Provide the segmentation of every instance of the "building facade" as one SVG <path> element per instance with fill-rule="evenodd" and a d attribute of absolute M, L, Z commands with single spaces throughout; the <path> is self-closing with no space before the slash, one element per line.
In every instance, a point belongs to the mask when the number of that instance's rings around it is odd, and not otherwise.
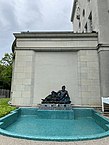
<path fill-rule="evenodd" d="M 109 24 L 109 0 L 78 0 L 74 0 L 73 10 L 72 13 L 71 20 L 73 23 L 73 28 L 74 32 L 79 33 L 96 32 L 98 33 L 98 40 L 100 44 L 108 44 L 109 42 Z"/>
<path fill-rule="evenodd" d="M 73 24 L 74 32 L 77 33 L 85 33 L 94 32 L 98 33 L 98 52 L 100 71 L 100 83 L 101 87 L 100 92 L 101 92 L 101 96 L 109 96 L 109 75 L 109 27 L 109 0 L 74 0 L 73 10 L 72 13 L 71 20 Z"/>
<path fill-rule="evenodd" d="M 11 101 L 13 105 L 24 106 L 35 106 L 40 103 L 41 103 L 41 99 L 46 97 L 52 91 L 58 91 L 61 87 L 61 86 L 65 85 L 71 99 L 72 104 L 76 105 L 89 106 L 101 106 L 101 97 L 105 96 L 109 96 L 109 51 L 108 38 L 104 39 L 107 35 L 107 33 L 101 25 L 100 22 L 107 24 L 108 22 L 101 21 L 99 11 L 102 7 L 102 12 L 103 14 L 105 9 L 108 4 L 104 4 L 102 0 L 75 0 L 72 13 L 72 21 L 74 25 L 74 32 L 23 32 L 14 34 L 15 38 L 12 48 L 15 55 L 14 67 L 13 72 L 11 94 Z"/>
<path fill-rule="evenodd" d="M 14 43 L 15 60 L 13 73 L 12 88 L 11 92 L 12 100 L 12 105 L 29 106 L 33 106 L 41 103 L 41 99 L 46 97 L 52 90 L 58 91 L 62 85 L 65 85 L 69 93 L 73 105 L 85 105 L 100 106 L 100 93 L 99 70 L 99 65 L 97 48 L 97 44 L 98 38 L 96 33 L 85 34 L 75 34 L 72 32 L 38 32 L 34 33 L 26 32 L 24 33 L 18 33 L 14 34 L 16 38 L 16 46 Z"/>

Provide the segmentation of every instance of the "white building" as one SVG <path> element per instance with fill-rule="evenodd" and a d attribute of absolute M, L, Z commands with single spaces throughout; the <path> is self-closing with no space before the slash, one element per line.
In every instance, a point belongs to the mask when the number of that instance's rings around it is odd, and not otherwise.
<path fill-rule="evenodd" d="M 98 53 L 100 73 L 100 85 L 101 87 L 100 92 L 101 96 L 109 96 L 109 59 L 109 0 L 74 0 L 73 10 L 72 13 L 71 20 L 73 24 L 73 28 L 75 33 L 85 33 L 94 32 L 98 33 L 98 44 L 97 49 L 98 47 Z"/>
<path fill-rule="evenodd" d="M 100 44 L 103 43 L 103 44 L 108 43 L 109 45 L 109 0 L 74 0 L 73 10 L 72 13 L 71 20 L 73 23 L 73 28 L 74 32 L 78 32 L 82 33 L 87 32 L 94 32 L 92 31 L 98 32 L 98 40 Z"/>
<path fill-rule="evenodd" d="M 74 32 L 78 33 L 68 32 L 29 32 L 15 33 L 14 35 L 16 39 L 15 40 L 12 47 L 15 54 L 15 60 L 13 73 L 12 82 L 11 96 L 13 105 L 26 106 L 34 106 L 41 103 L 41 99 L 45 97 L 53 90 L 58 91 L 62 85 L 65 85 L 69 93 L 73 105 L 78 105 L 101 106 L 101 96 L 109 96 L 109 52 L 108 37 L 104 42 L 103 40 L 107 33 L 104 34 L 104 30 L 101 25 L 99 26 L 100 19 L 98 15 L 99 11 L 98 0 L 78 0 L 78 4 L 76 0 L 75 0 L 73 8 L 72 19 L 74 23 Z M 91 8 L 92 2 L 95 7 L 96 15 L 93 16 L 93 12 Z M 102 13 L 104 13 L 104 7 L 105 5 L 102 0 L 99 0 L 101 4 L 103 3 Z M 88 33 L 92 31 L 96 31 L 98 33 Z M 87 22 L 87 29 L 84 27 Z M 90 7 L 89 11 L 86 7 Z M 86 33 L 79 33 L 84 31 Z M 103 35 L 100 34 L 102 30 Z M 84 18 L 82 17 L 84 12 Z M 81 3 L 84 1 L 85 3 Z M 89 18 L 90 15 L 90 22 Z"/>

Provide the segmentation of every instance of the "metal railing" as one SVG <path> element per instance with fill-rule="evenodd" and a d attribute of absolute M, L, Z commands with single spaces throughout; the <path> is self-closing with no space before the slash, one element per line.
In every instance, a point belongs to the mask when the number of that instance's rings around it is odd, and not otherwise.
<path fill-rule="evenodd" d="M 2 89 L 0 89 L 0 98 L 10 98 L 10 90 Z"/>

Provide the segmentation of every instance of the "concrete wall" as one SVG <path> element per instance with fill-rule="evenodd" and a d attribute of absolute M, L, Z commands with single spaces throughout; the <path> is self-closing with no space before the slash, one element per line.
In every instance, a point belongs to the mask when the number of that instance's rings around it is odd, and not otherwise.
<path fill-rule="evenodd" d="M 104 0 L 106 1 L 100 0 L 98 0 L 98 15 L 99 13 L 98 17 L 99 23 L 98 21 L 99 25 L 99 32 L 98 30 L 99 34 L 98 36 L 99 40 L 99 43 L 102 44 L 102 43 L 105 44 L 109 44 L 109 0 Z"/>
<path fill-rule="evenodd" d="M 101 96 L 104 97 L 109 96 L 109 46 L 105 47 L 107 46 L 101 46 L 99 50 L 99 54 L 100 66 L 100 77 L 101 91 Z"/>
<path fill-rule="evenodd" d="M 68 91 L 70 95 L 72 103 L 75 105 L 89 105 L 96 106 L 100 105 L 100 94 L 99 71 L 99 65 L 97 49 L 97 34 L 75 34 L 71 32 L 56 32 L 52 33 L 48 32 L 44 33 L 41 32 L 37 33 L 23 33 L 15 34 L 16 39 L 15 54 L 15 63 L 13 77 L 11 95 L 13 105 L 28 106 L 32 106 L 36 105 L 41 102 L 41 99 L 48 95 L 52 90 L 56 91 L 60 89 L 62 85 L 66 85 Z"/>
<path fill-rule="evenodd" d="M 71 52 L 36 52 L 35 57 L 35 64 L 34 83 L 34 97 L 33 104 L 36 104 L 36 102 L 40 103 L 41 101 L 41 97 L 44 98 L 49 94 L 50 94 L 52 90 L 56 91 L 56 92 L 60 90 L 61 88 L 61 86 L 65 85 L 67 90 L 68 90 L 72 103 L 77 104 L 78 102 L 78 84 L 77 61 L 77 52 L 73 51 Z"/>
<path fill-rule="evenodd" d="M 12 104 L 28 106 L 33 105 L 31 103 L 32 97 L 33 83 L 32 79 L 33 80 L 34 60 L 33 62 L 34 56 L 34 51 L 30 50 L 31 51 L 26 50 L 22 50 L 22 48 L 19 52 L 19 50 L 15 52 L 15 61 L 13 73 L 12 83 L 11 92 L 12 100 Z"/>
<path fill-rule="evenodd" d="M 99 73 L 99 69 L 98 52 L 95 50 L 80 50 L 78 53 L 78 67 L 79 83 L 79 97 L 82 98 L 78 100 L 82 102 L 79 103 L 83 105 L 89 104 L 87 105 L 96 105 L 94 106 L 98 105 L 99 107 L 100 103 L 100 90 Z"/>

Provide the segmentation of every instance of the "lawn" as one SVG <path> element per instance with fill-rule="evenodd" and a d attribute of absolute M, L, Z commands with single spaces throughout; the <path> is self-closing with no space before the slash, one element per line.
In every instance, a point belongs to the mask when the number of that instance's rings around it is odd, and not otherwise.
<path fill-rule="evenodd" d="M 16 109 L 16 107 L 11 106 L 8 104 L 8 100 L 9 102 L 10 98 L 0 98 L 0 117 L 2 117 L 10 113 L 11 111 Z"/>

